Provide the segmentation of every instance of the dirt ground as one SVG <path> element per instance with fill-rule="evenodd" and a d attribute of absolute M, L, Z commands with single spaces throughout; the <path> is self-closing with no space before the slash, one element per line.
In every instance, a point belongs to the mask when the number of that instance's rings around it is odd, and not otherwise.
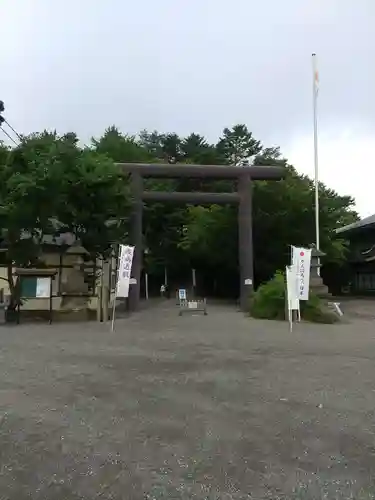
<path fill-rule="evenodd" d="M 285 323 L 254 321 L 225 306 L 211 307 L 208 316 L 178 316 L 174 306 L 165 304 L 117 322 L 115 332 L 111 334 L 109 325 L 91 323 L 0 327 L 0 500 L 47 499 L 59 500 L 94 499 L 207 499 L 211 500 L 355 498 L 359 500 L 374 498 L 375 464 L 375 322 L 357 318 L 341 326 L 299 325 L 291 335 Z"/>

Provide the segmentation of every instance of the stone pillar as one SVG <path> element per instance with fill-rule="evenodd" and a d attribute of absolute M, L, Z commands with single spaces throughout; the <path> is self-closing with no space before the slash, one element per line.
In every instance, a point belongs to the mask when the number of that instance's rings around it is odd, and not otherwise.
<path fill-rule="evenodd" d="M 251 178 L 249 173 L 244 173 L 239 176 L 238 183 L 239 202 L 238 217 L 239 245 L 240 290 L 240 306 L 242 311 L 248 311 L 250 296 L 253 289 L 253 250 L 252 227 L 252 187 Z"/>
<path fill-rule="evenodd" d="M 319 250 L 314 246 L 312 246 L 311 260 L 310 269 L 310 289 L 313 293 L 319 297 L 324 298 L 330 296 L 327 285 L 326 287 L 323 282 L 322 278 L 319 274 L 319 270 L 321 266 L 320 262 L 321 258 L 325 256 L 325 253 Z"/>
<path fill-rule="evenodd" d="M 134 284 L 130 284 L 129 297 L 129 311 L 135 311 L 139 309 L 140 297 L 140 283 L 142 264 L 142 242 L 143 238 L 142 229 L 143 205 L 142 197 L 143 189 L 143 177 L 137 172 L 133 172 L 131 175 L 131 194 L 133 198 L 131 219 L 130 223 L 130 239 L 129 244 L 135 246 L 135 250 L 133 258 L 132 270 L 131 277 L 137 282 Z"/>

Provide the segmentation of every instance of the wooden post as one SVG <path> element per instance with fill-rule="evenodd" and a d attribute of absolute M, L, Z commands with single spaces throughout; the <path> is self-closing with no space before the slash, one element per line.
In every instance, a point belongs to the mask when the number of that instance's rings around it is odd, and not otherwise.
<path fill-rule="evenodd" d="M 50 278 L 50 282 L 49 295 L 50 295 L 49 300 L 49 324 L 52 324 L 53 316 L 53 299 L 52 295 L 53 291 L 52 285 L 52 281 L 54 277 L 51 276 Z"/>
<path fill-rule="evenodd" d="M 102 288 L 101 283 L 99 287 L 98 286 L 97 297 L 97 321 L 100 322 L 102 321 Z"/>
<path fill-rule="evenodd" d="M 149 300 L 149 296 L 148 279 L 148 274 L 149 273 L 145 272 L 145 294 L 146 300 Z"/>
<path fill-rule="evenodd" d="M 142 231 L 143 203 L 142 199 L 143 185 L 143 178 L 139 172 L 133 172 L 131 175 L 131 185 L 133 200 L 132 214 L 131 219 L 130 244 L 135 246 L 133 259 L 131 277 L 137 281 L 129 287 L 129 293 L 128 302 L 130 311 L 135 311 L 139 309 L 140 299 L 140 283 L 142 264 L 142 252 L 143 254 L 142 243 L 143 238 Z"/>
<path fill-rule="evenodd" d="M 248 311 L 251 292 L 253 291 L 253 250 L 252 227 L 252 185 L 250 173 L 245 172 L 239 177 L 238 184 L 238 191 L 240 199 L 238 213 L 239 243 L 239 251 L 240 283 L 240 306 L 242 311 Z"/>
<path fill-rule="evenodd" d="M 109 305 L 110 295 L 109 288 L 106 286 L 103 287 L 102 303 L 102 307 L 103 321 L 106 322 L 109 320 Z"/>

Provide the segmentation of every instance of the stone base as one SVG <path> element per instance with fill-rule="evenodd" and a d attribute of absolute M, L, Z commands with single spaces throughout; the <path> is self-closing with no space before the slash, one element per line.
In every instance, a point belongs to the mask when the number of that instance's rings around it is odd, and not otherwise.
<path fill-rule="evenodd" d="M 310 288 L 311 292 L 321 298 L 330 298 L 331 296 L 327 286 L 324 284 L 322 278 L 319 276 L 315 276 L 310 278 Z"/>

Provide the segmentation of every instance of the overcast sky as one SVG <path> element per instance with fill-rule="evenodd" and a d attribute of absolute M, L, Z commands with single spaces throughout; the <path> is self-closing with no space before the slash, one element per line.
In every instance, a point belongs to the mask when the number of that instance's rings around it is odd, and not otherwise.
<path fill-rule="evenodd" d="M 206 135 L 209 140 L 216 140 L 224 126 L 245 123 L 266 146 L 280 145 L 282 151 L 300 172 L 313 174 L 311 53 L 317 52 L 320 80 L 319 102 L 319 146 L 320 178 L 341 194 L 350 194 L 356 198 L 358 211 L 364 216 L 375 213 L 375 32 L 375 0 L 57 0 L 0 0 L 1 39 L 0 60 L 0 98 L 5 102 L 7 119 L 21 134 L 55 127 L 59 132 L 74 131 L 86 142 L 93 135 L 100 135 L 108 125 L 115 124 L 124 132 L 135 133 L 144 128 L 188 134 L 193 131 Z"/>

